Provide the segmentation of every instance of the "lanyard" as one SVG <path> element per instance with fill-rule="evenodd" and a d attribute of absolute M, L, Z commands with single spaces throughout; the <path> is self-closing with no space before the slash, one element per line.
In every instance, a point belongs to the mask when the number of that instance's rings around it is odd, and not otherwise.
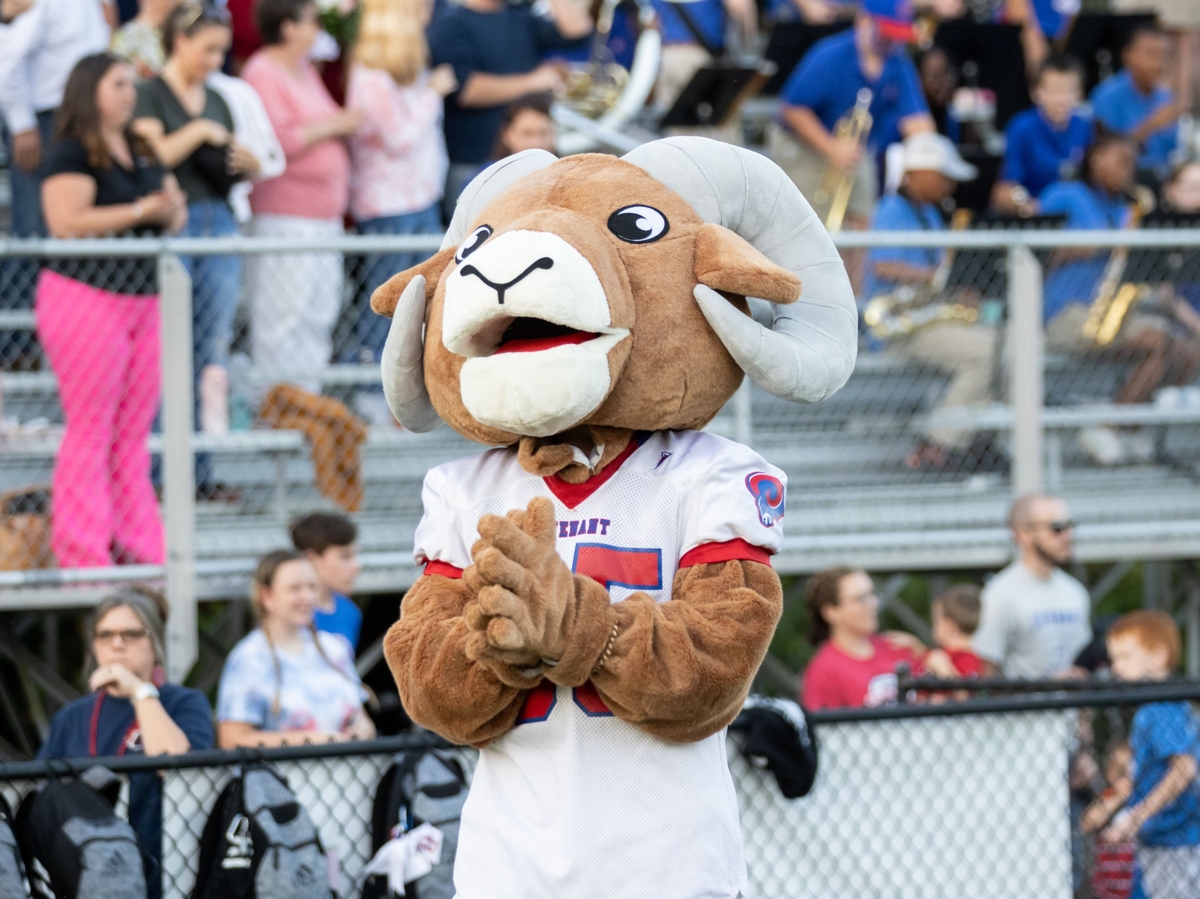
<path fill-rule="evenodd" d="M 92 712 L 89 729 L 89 756 L 94 757 L 98 756 L 97 746 L 98 724 L 101 710 L 106 694 L 101 690 L 97 695 Z M 135 720 L 129 727 L 122 738 L 116 754 L 120 757 L 124 755 L 131 744 L 135 744 L 140 737 L 140 731 L 135 712 Z"/>

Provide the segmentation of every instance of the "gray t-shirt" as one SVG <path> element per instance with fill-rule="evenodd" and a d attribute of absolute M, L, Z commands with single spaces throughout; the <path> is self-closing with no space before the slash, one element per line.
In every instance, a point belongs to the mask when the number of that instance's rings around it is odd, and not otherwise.
<path fill-rule="evenodd" d="M 996 575 L 983 590 L 980 625 L 972 640 L 978 655 L 997 664 L 1006 676 L 1012 678 L 1041 678 L 1053 676 L 1070 666 L 1078 653 L 1091 639 L 1089 594 L 1080 582 L 1057 568 L 1047 581 L 1038 577 L 1018 560 Z"/>

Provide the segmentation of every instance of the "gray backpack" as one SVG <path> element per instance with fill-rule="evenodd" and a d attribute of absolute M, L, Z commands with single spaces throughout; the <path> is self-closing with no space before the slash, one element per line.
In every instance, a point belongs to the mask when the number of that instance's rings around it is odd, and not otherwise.
<path fill-rule="evenodd" d="M 129 823 L 114 814 L 112 802 L 82 780 L 67 782 L 52 780 L 39 792 L 32 792 L 22 801 L 17 818 L 17 829 L 34 896 L 55 899 L 146 899 L 147 889 L 144 862 L 136 837 Z"/>
<path fill-rule="evenodd" d="M 4 797 L 0 794 L 0 896 L 17 899 L 29 896 L 20 849 L 16 840 L 12 813 Z"/>
<path fill-rule="evenodd" d="M 312 819 L 281 776 L 265 765 L 246 765 L 240 776 L 233 777 L 220 794 L 201 836 L 199 869 L 192 899 L 330 899 L 328 862 Z"/>
<path fill-rule="evenodd" d="M 405 895 L 411 899 L 451 899 L 454 895 L 453 870 L 458 840 L 461 813 L 468 793 L 467 781 L 459 761 L 450 753 L 432 749 L 413 749 L 399 755 L 386 772 L 377 790 L 372 816 L 372 852 L 376 853 L 385 843 L 422 824 L 428 823 L 438 828 L 443 836 L 441 860 L 428 874 L 405 886 Z M 385 878 L 372 874 L 364 885 L 361 899 L 388 899 L 389 891 Z"/>

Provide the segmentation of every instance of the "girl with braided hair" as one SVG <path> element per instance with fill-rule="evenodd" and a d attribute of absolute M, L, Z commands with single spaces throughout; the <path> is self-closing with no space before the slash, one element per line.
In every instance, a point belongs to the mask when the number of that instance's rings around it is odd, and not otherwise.
<path fill-rule="evenodd" d="M 317 631 L 312 620 L 319 594 L 316 572 L 302 553 L 294 550 L 276 550 L 261 558 L 252 579 L 251 600 L 259 626 L 237 644 L 228 657 L 220 683 L 217 706 L 218 744 L 223 748 L 369 739 L 375 737 L 375 728 L 362 706 L 367 696 L 354 667 L 353 650 L 343 636 Z"/>

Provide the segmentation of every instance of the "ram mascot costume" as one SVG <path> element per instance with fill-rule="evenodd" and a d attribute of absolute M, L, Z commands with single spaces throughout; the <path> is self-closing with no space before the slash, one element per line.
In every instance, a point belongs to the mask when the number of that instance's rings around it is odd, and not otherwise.
<path fill-rule="evenodd" d="M 433 468 L 425 479 L 414 553 L 423 573 L 406 595 L 384 646 L 405 707 L 415 721 L 454 742 L 482 748 L 460 829 L 455 881 L 459 899 L 649 899 L 733 899 L 746 889 L 741 833 L 722 732 L 740 710 L 782 610 L 782 588 L 769 558 L 781 549 L 786 477 L 748 448 L 701 430 L 733 395 L 745 374 L 774 396 L 805 403 L 823 400 L 845 383 L 856 359 L 856 313 L 852 290 L 835 246 L 807 203 L 777 165 L 743 149 L 698 137 L 649 142 L 620 158 L 592 153 L 559 160 L 542 150 L 517 154 L 482 171 L 461 197 L 440 253 L 379 287 L 373 309 L 393 318 L 381 368 L 388 403 L 405 428 L 423 432 L 442 422 L 492 450 Z M 747 296 L 776 303 L 770 329 L 750 316 Z"/>

